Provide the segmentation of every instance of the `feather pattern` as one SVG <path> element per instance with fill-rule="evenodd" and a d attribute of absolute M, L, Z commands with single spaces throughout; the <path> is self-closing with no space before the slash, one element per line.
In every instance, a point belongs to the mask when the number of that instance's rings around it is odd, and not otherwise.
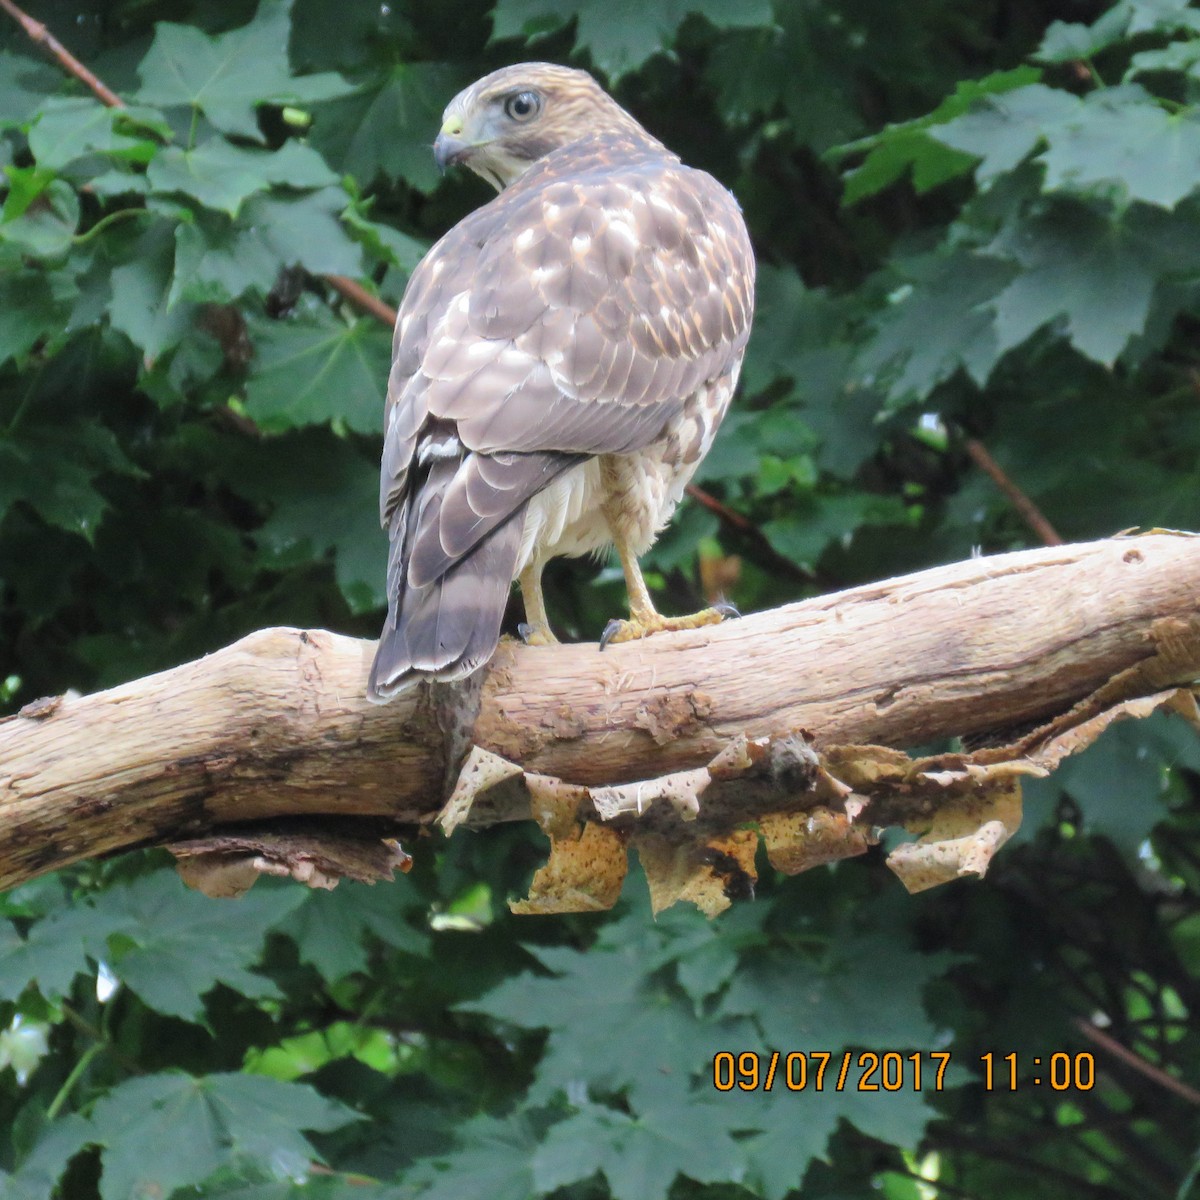
<path fill-rule="evenodd" d="M 378 700 L 387 700 L 418 677 L 430 677 L 448 681 L 467 676 L 490 660 L 497 643 L 522 534 L 523 509 L 517 508 L 505 522 L 478 542 L 471 554 L 458 558 L 438 576 L 423 584 L 410 583 L 407 551 L 411 530 L 440 509 L 444 492 L 454 478 L 454 466 L 438 463 L 430 470 L 421 487 L 412 489 L 394 512 L 389 530 L 391 541 L 388 572 L 389 612 L 370 674 L 367 694 Z"/>
<path fill-rule="evenodd" d="M 434 246 L 411 276 L 395 329 L 381 478 L 381 518 L 390 535 L 389 614 L 372 678 L 372 696 L 384 698 L 421 677 L 453 678 L 486 660 L 497 639 L 508 585 L 527 561 L 597 549 L 612 537 L 599 515 L 598 475 L 581 467 L 599 455 L 617 456 L 663 475 L 646 492 L 643 543 L 665 523 L 728 405 L 749 333 L 754 281 L 753 255 L 737 202 L 711 175 L 686 167 L 579 72 L 545 67 L 556 78 L 581 76 L 596 97 L 592 108 L 560 106 L 571 129 L 538 132 L 540 156 L 491 202 L 465 218 Z"/>

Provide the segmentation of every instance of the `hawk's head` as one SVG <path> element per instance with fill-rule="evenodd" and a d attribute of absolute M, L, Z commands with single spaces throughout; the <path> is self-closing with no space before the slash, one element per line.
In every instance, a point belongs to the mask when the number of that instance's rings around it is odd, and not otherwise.
<path fill-rule="evenodd" d="M 589 134 L 606 132 L 632 134 L 654 141 L 585 71 L 544 63 L 526 63 L 503 68 L 482 78 L 456 96 L 444 111 L 442 127 L 433 147 L 440 168 L 462 162 L 501 190 L 516 180 L 538 159 Z"/>

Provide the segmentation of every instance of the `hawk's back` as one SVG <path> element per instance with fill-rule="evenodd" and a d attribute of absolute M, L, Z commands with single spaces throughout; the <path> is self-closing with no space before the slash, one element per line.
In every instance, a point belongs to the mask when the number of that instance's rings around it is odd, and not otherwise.
<path fill-rule="evenodd" d="M 538 159 L 523 176 L 441 238 L 414 272 L 400 309 L 391 370 L 380 513 L 392 536 L 389 595 L 445 585 L 478 548 L 490 543 L 491 568 L 505 575 L 501 590 L 490 589 L 488 631 L 477 643 L 493 650 L 509 582 L 532 559 L 599 549 L 611 539 L 599 515 L 601 458 L 627 459 L 621 481 L 632 542 L 645 549 L 666 520 L 707 447 L 730 399 L 749 333 L 754 283 L 753 254 L 737 202 L 711 175 L 689 168 L 650 136 L 606 133 L 585 136 Z M 429 630 L 445 646 L 408 667 L 449 679 L 476 669 L 480 651 L 441 602 Z M 383 634 L 412 632 L 415 616 L 395 612 Z M 455 664 L 431 665 L 455 654 Z"/>

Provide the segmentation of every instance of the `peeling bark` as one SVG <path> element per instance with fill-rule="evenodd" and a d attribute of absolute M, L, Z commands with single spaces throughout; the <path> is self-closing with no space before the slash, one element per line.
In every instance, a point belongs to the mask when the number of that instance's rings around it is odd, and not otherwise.
<path fill-rule="evenodd" d="M 506 783 L 477 790 L 461 816 L 473 826 L 530 815 L 532 776 L 571 790 L 576 799 L 652 782 L 712 768 L 739 738 L 772 742 L 802 731 L 822 770 L 871 809 L 858 823 L 828 784 L 820 795 L 747 780 L 702 793 L 702 825 L 711 845 L 751 815 L 819 808 L 822 843 L 787 853 L 809 863 L 853 850 L 830 845 L 840 827 L 862 849 L 865 828 L 914 818 L 895 780 L 879 790 L 834 768 L 847 747 L 900 747 L 1051 722 L 1079 704 L 1072 729 L 1137 696 L 1150 696 L 1200 676 L 1200 538 L 1157 533 L 976 559 L 819 598 L 712 627 L 597 650 L 594 644 L 542 647 L 503 644 L 488 672 L 462 685 L 417 690 L 380 709 L 365 702 L 364 687 L 373 644 L 322 631 L 266 629 L 195 662 L 88 697 L 69 695 L 38 702 L 0 723 L 0 888 L 81 859 L 150 844 L 185 843 L 271 825 L 285 838 L 290 821 L 335 821 L 338 835 L 357 823 L 368 840 L 433 821 L 454 789 L 461 765 L 474 747 L 516 766 Z M 245 850 L 295 875 L 294 847 L 272 856 L 258 844 Z M 708 869 L 746 860 L 739 842 L 709 854 Z M 639 817 L 616 804 L 614 828 L 624 837 Z M 966 771 L 976 760 L 961 756 L 944 769 Z M 672 827 L 649 825 L 644 833 L 672 837 Z M 788 841 L 778 818 L 772 836 Z"/>

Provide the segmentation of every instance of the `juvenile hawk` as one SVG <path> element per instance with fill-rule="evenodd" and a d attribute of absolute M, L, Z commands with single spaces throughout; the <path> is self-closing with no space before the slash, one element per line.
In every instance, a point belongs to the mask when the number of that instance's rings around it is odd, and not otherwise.
<path fill-rule="evenodd" d="M 540 584 L 543 565 L 553 556 L 595 553 L 616 544 L 626 579 L 632 619 L 611 625 L 605 640 L 619 641 L 721 620 L 716 609 L 676 619 L 656 613 L 637 562 L 665 525 L 712 440 L 734 391 L 752 317 L 755 260 L 735 198 L 708 174 L 686 167 L 581 71 L 537 62 L 504 68 L 478 81 L 450 101 L 433 151 L 440 165 L 463 163 L 496 186 L 500 195 L 459 223 L 434 246 L 413 273 L 399 311 L 389 383 L 381 484 L 381 518 L 389 533 L 388 614 L 370 677 L 370 698 L 383 702 L 420 679 L 457 680 L 486 664 L 496 647 L 511 581 L 520 581 L 531 642 L 553 642 Z"/>

